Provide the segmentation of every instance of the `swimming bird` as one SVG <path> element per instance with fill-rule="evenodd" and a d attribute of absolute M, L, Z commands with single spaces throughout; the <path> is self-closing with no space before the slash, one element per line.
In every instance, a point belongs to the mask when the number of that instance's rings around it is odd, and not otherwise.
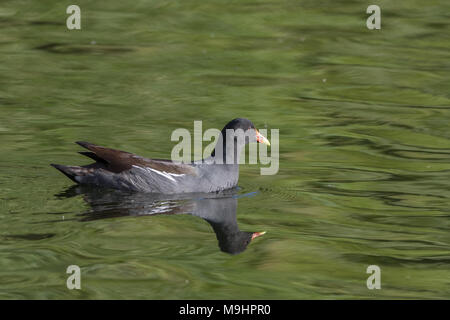
<path fill-rule="evenodd" d="M 79 153 L 96 161 L 92 164 L 84 166 L 70 166 L 50 164 L 78 184 L 86 184 L 122 190 L 165 194 L 203 192 L 215 192 L 235 187 L 239 177 L 239 157 L 243 147 L 249 142 L 257 142 L 270 145 L 269 141 L 258 131 L 250 120 L 242 118 L 238 118 L 229 122 L 222 130 L 211 156 L 205 159 L 188 163 L 175 162 L 170 160 L 152 159 L 146 158 L 127 152 L 103 147 L 87 142 L 78 141 L 76 143 L 90 151 Z"/>

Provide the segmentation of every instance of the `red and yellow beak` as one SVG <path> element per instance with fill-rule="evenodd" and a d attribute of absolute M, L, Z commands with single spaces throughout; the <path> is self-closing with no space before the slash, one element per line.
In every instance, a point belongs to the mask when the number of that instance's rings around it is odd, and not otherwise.
<path fill-rule="evenodd" d="M 269 140 L 265 137 L 256 129 L 255 128 L 256 134 L 256 138 L 257 142 L 265 144 L 269 146 L 270 146 L 270 144 Z"/>
<path fill-rule="evenodd" d="M 267 232 L 265 231 L 261 232 L 254 232 L 252 235 L 252 240 L 256 238 L 265 234 Z"/>

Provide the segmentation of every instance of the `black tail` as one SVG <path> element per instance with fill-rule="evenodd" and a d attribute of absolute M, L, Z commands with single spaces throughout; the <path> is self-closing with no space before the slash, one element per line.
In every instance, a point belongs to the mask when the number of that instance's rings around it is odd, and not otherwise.
<path fill-rule="evenodd" d="M 75 178 L 78 174 L 77 173 L 78 170 L 75 170 L 76 167 L 73 167 L 55 164 L 52 164 L 50 165 L 57 169 L 73 181 L 77 183 L 79 183 L 79 181 L 75 180 Z"/>

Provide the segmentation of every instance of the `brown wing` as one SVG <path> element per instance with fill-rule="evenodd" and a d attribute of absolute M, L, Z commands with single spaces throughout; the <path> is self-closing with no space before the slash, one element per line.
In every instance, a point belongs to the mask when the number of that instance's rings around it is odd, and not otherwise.
<path fill-rule="evenodd" d="M 106 169 L 115 173 L 119 173 L 131 169 L 132 166 L 147 167 L 163 172 L 177 174 L 185 174 L 196 175 L 195 169 L 190 165 L 177 163 L 167 160 L 157 160 L 144 158 L 131 153 L 95 145 L 87 142 L 77 141 L 76 143 L 92 152 L 83 152 L 82 154 L 104 164 Z"/>

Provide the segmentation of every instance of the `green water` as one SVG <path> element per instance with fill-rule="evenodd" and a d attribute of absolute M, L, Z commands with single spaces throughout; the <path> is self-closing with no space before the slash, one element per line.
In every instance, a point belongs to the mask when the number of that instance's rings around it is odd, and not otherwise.
<path fill-rule="evenodd" d="M 66 27 L 66 7 L 75 1 L 1 0 L 0 11 L 0 299 L 42 298 L 82 299 L 242 299 L 450 298 L 450 240 L 449 210 L 450 170 L 450 103 L 449 88 L 450 36 L 449 1 L 376 1 L 382 12 L 382 30 L 367 30 L 365 10 L 370 3 L 359 1 L 99 1 L 77 0 L 82 16 L 82 30 L 69 31 Z M 219 128 L 234 117 L 249 117 L 257 127 L 280 129 L 280 169 L 276 176 L 260 176 L 258 164 L 241 166 L 237 219 L 240 230 L 268 232 L 253 241 L 243 253 L 232 255 L 220 251 L 215 234 L 208 222 L 190 215 L 103 215 L 98 220 L 85 218 L 97 214 L 84 195 L 60 196 L 70 192 L 71 181 L 50 167 L 49 163 L 86 164 L 90 161 L 75 153 L 82 150 L 72 142 L 83 140 L 156 158 L 168 158 L 174 144 L 169 138 L 175 128 L 193 129 L 193 120 L 203 120 L 203 128 Z M 74 264 L 82 267 L 81 290 L 66 289 L 66 267 Z M 366 289 L 366 267 L 375 264 L 381 268 L 381 290 Z M 123 211 L 123 203 L 105 203 L 115 214 Z"/>

